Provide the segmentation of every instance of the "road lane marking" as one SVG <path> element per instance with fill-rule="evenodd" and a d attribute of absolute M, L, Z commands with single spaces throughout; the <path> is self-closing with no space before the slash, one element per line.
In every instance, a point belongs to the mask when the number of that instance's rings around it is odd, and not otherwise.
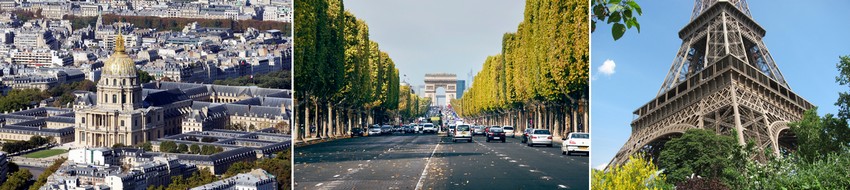
<path fill-rule="evenodd" d="M 425 167 L 423 170 L 422 174 L 421 174 L 419 179 L 415 188 L 415 190 L 417 190 L 421 189 L 423 185 L 422 181 L 427 174 L 428 168 L 433 157 L 436 151 L 440 144 L 439 142 L 434 148 L 431 155 L 429 157 Z"/>
<path fill-rule="evenodd" d="M 318 183 L 320 184 L 316 184 L 315 187 L 318 187 L 324 184 L 325 183 Z"/>

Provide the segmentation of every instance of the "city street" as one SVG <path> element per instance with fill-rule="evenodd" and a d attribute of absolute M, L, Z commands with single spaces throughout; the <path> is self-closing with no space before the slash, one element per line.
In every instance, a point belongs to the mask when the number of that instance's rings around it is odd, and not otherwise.
<path fill-rule="evenodd" d="M 339 140 L 297 148 L 295 154 L 296 189 L 559 189 L 588 189 L 589 176 L 587 155 L 561 155 L 560 146 L 548 147 L 542 146 L 528 147 L 520 142 L 521 137 L 508 139 L 506 143 L 496 142 L 487 143 L 484 136 L 476 136 L 472 143 L 463 142 L 453 143 L 450 137 L 440 136 L 432 134 L 395 134 L 382 136 L 360 137 Z"/>

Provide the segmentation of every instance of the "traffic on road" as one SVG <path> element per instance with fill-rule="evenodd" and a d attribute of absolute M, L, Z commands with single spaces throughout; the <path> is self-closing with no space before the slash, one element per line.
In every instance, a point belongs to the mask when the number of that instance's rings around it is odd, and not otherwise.
<path fill-rule="evenodd" d="M 555 139 L 548 129 L 527 129 L 521 133 L 512 126 L 481 125 L 458 123 L 446 126 L 441 126 L 430 123 L 412 123 L 401 125 L 373 125 L 365 129 L 352 129 L 352 135 L 356 131 L 362 132 L 349 138 L 300 147 L 296 151 L 295 172 L 302 174 L 295 177 L 296 189 L 587 189 L 589 172 L 588 167 L 588 157 L 590 149 L 589 133 L 570 133 L 567 138 Z"/>

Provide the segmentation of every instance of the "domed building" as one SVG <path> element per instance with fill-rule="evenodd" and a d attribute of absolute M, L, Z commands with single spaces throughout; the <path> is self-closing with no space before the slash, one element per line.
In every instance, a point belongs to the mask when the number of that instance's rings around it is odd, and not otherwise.
<path fill-rule="evenodd" d="M 79 147 L 110 147 L 116 144 L 135 145 L 154 140 L 164 136 L 163 123 L 163 109 L 159 107 L 152 107 L 142 108 L 142 87 L 133 61 L 125 52 L 123 36 L 119 33 L 116 38 L 114 52 L 104 63 L 101 79 L 97 82 L 96 105 L 79 110 L 75 115 L 76 130 L 75 144 Z"/>

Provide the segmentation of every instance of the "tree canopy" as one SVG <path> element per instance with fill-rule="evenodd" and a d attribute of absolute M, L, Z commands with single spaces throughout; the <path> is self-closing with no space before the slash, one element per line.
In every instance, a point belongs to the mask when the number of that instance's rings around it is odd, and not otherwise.
<path fill-rule="evenodd" d="M 368 26 L 365 21 L 359 19 L 349 12 L 345 11 L 342 0 L 306 0 L 295 4 L 295 16 L 300 19 L 295 24 L 295 34 L 299 37 L 296 44 L 294 78 L 298 81 L 295 85 L 296 115 L 299 120 L 299 125 L 315 125 L 326 130 L 333 125 L 328 123 L 346 120 L 350 123 L 364 115 L 376 122 L 384 122 L 397 115 L 401 103 L 399 72 L 389 54 L 381 50 L 376 42 L 370 40 Z"/>
<path fill-rule="evenodd" d="M 587 2 L 578 0 L 552 1 L 530 0 L 526 2 L 524 21 L 519 24 L 516 33 L 506 33 L 502 39 L 502 53 L 487 57 L 484 61 L 482 70 L 476 74 L 473 80 L 474 87 L 468 89 L 461 98 L 451 102 L 453 108 L 465 117 L 473 117 L 510 109 L 534 102 L 569 102 L 587 95 L 589 80 L 589 55 Z"/>
<path fill-rule="evenodd" d="M 712 131 L 701 129 L 690 129 L 684 133 L 681 137 L 674 138 L 666 143 L 659 157 L 659 167 L 665 170 L 669 180 L 673 183 L 683 182 L 689 177 L 693 175 L 710 178 L 719 179 L 724 182 L 733 184 L 739 175 L 740 169 L 744 167 L 748 158 L 741 148 L 734 137 L 726 135 L 719 135 Z"/>

